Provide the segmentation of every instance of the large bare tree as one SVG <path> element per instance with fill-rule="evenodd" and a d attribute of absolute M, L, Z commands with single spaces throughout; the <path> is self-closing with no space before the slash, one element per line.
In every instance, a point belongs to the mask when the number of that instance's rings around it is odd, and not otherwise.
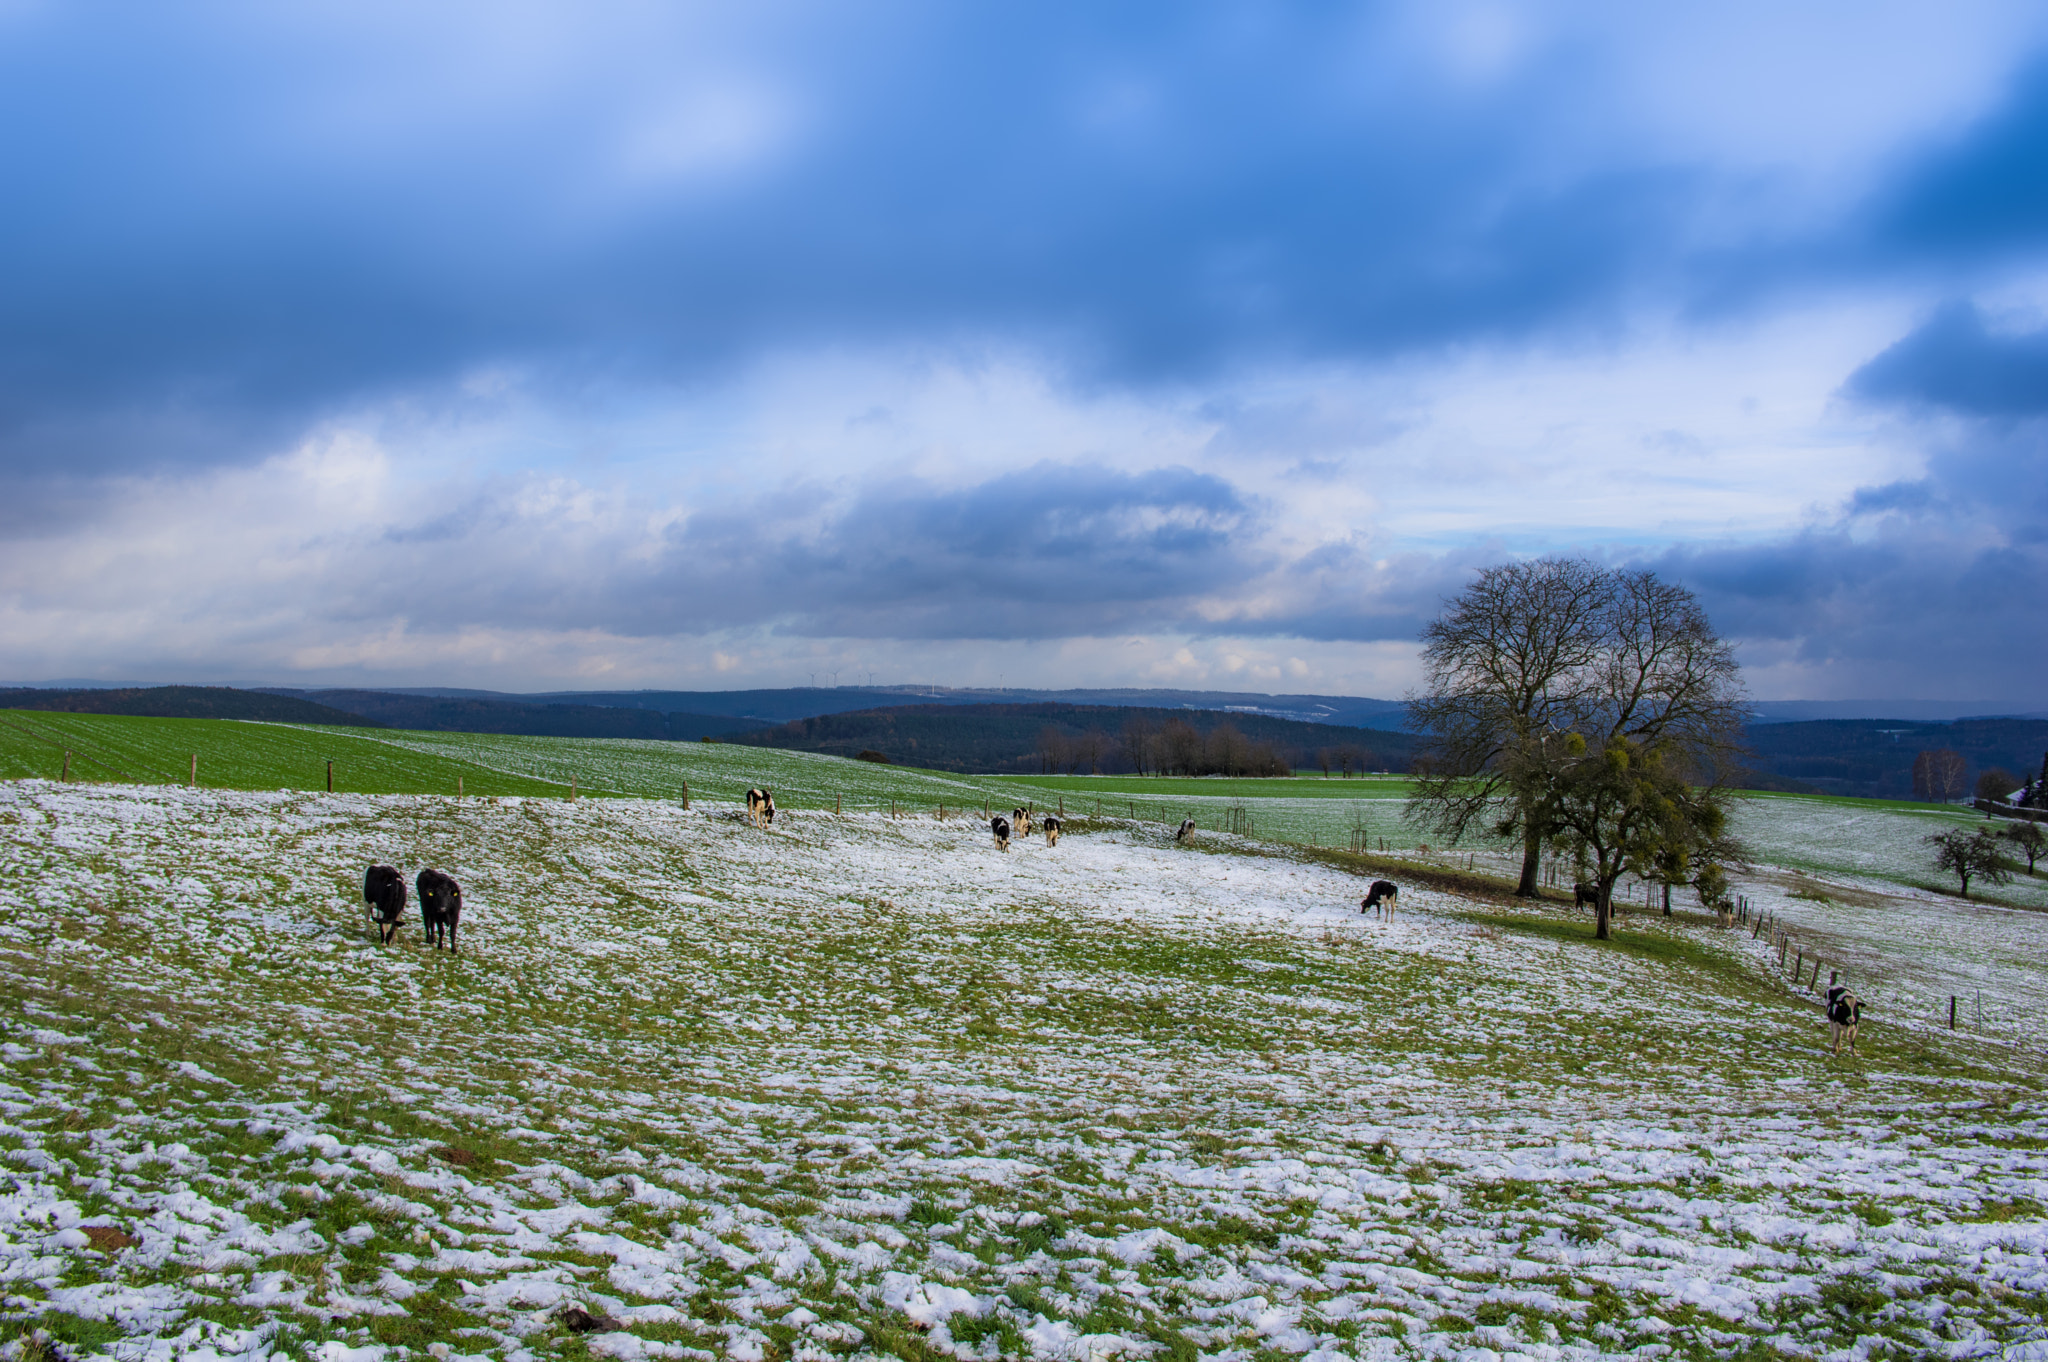
<path fill-rule="evenodd" d="M 1727 830 L 1725 790 L 1740 750 L 1744 701 L 1736 659 L 1689 591 L 1641 570 L 1613 573 L 1599 657 L 1563 761 L 1541 774 L 1553 838 L 1587 865 L 1598 890 L 1596 936 L 1609 937 L 1613 886 L 1624 872 L 1669 877 L 1720 864 L 1741 854 Z"/>
<path fill-rule="evenodd" d="M 1582 558 L 1549 558 L 1486 568 L 1422 633 L 1427 690 L 1409 697 L 1410 724 L 1425 736 L 1409 811 L 1411 819 L 1453 841 L 1477 822 L 1504 835 L 1521 835 L 1524 854 L 1517 894 L 1535 897 L 1543 843 L 1549 832 L 1547 773 L 1562 759 L 1561 740 L 1586 710 L 1597 668 L 1613 584 L 1609 574 Z"/>
<path fill-rule="evenodd" d="M 1410 800 L 1410 818 L 1454 838 L 1476 823 L 1497 835 L 1520 837 L 1524 855 L 1518 894 L 1534 896 L 1544 842 L 1558 838 L 1589 857 L 1600 889 L 1599 935 L 1606 936 L 1611 888 L 1624 869 L 1647 870 L 1653 860 L 1670 870 L 1710 860 L 1725 848 L 1717 795 L 1739 746 L 1742 699 L 1737 663 L 1690 592 L 1647 571 L 1611 571 L 1577 558 L 1555 558 L 1488 569 L 1423 632 L 1430 691 L 1411 700 L 1411 722 L 1426 735 L 1423 770 Z"/>

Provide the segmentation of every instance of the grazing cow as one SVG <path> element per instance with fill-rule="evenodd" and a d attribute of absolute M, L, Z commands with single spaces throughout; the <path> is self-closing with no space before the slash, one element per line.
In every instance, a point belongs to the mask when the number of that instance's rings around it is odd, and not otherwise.
<path fill-rule="evenodd" d="M 1010 821 L 1001 815 L 996 815 L 991 819 L 990 824 L 997 850 L 1008 852 L 1012 829 Z"/>
<path fill-rule="evenodd" d="M 1377 911 L 1390 921 L 1397 904 L 1399 889 L 1394 883 L 1383 880 L 1375 880 L 1370 884 L 1368 896 L 1361 902 L 1361 914 Z"/>
<path fill-rule="evenodd" d="M 462 907 L 461 887 L 454 878 L 435 869 L 429 868 L 421 871 L 416 880 L 426 939 L 440 950 L 444 932 L 447 948 L 452 951 L 457 950 L 457 930 Z"/>
<path fill-rule="evenodd" d="M 755 826 L 765 828 L 771 826 L 776 811 L 772 795 L 767 789 L 753 788 L 748 791 L 746 797 L 748 818 Z"/>
<path fill-rule="evenodd" d="M 1196 830 L 1196 822 L 1191 818 L 1186 818 L 1176 831 L 1174 837 L 1175 843 L 1184 843 L 1191 840 Z"/>
<path fill-rule="evenodd" d="M 1020 838 L 1028 838 L 1032 831 L 1032 812 L 1027 808 L 1017 808 L 1012 811 L 1011 818 L 1014 834 Z"/>
<path fill-rule="evenodd" d="M 1829 1024 L 1832 1052 L 1838 1056 L 1845 1040 L 1852 1051 L 1856 1050 L 1856 1043 L 1862 1005 L 1861 1000 L 1844 984 L 1830 985 L 1825 995 L 1825 1010 Z"/>
<path fill-rule="evenodd" d="M 1062 828 L 1062 821 L 1057 815 L 1047 814 L 1041 821 L 1048 847 L 1056 847 Z"/>
<path fill-rule="evenodd" d="M 1580 907 L 1591 907 L 1597 912 L 1599 897 L 1598 887 L 1581 882 L 1574 885 L 1574 902 L 1575 910 Z"/>
<path fill-rule="evenodd" d="M 407 900 L 406 884 L 399 871 L 390 865 L 372 864 L 366 872 L 363 893 L 372 930 L 378 933 L 380 944 L 387 944 L 395 937 Z"/>

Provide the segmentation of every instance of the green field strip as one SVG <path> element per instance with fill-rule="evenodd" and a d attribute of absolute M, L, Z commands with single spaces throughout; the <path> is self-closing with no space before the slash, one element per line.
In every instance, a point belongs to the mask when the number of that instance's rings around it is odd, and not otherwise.
<path fill-rule="evenodd" d="M 198 755 L 198 784 L 206 788 L 324 790 L 327 761 L 333 761 L 336 792 L 383 794 L 455 794 L 459 777 L 465 794 L 559 797 L 565 791 L 545 781 L 501 772 L 455 758 L 410 750 L 348 731 L 205 719 L 176 719 L 6 710 L 0 720 L 0 779 L 61 778 L 65 749 L 73 751 L 73 780 L 124 780 L 146 783 L 185 784 L 192 755 Z"/>

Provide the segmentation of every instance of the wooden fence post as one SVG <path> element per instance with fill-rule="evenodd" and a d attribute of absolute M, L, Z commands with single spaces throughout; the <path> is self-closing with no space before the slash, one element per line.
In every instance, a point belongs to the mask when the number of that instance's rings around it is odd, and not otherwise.
<path fill-rule="evenodd" d="M 835 816 L 841 815 L 841 796 L 835 793 Z"/>
<path fill-rule="evenodd" d="M 464 795 L 464 777 L 458 773 L 457 782 L 457 793 L 458 799 Z"/>
<path fill-rule="evenodd" d="M 682 781 L 682 809 L 687 812 L 690 808 L 690 796 L 687 781 Z"/>
<path fill-rule="evenodd" d="M 188 786 L 196 788 L 196 780 L 198 760 L 198 754 L 194 753 L 190 755 L 190 772 L 188 778 Z"/>
<path fill-rule="evenodd" d="M 575 801 L 578 797 L 576 777 L 572 772 L 570 783 L 570 800 Z"/>
<path fill-rule="evenodd" d="M 1949 1029 L 1953 1030 L 1956 1029 L 1957 1008 L 1957 999 L 1956 995 L 1951 995 L 1950 999 L 1949 1016 Z"/>
<path fill-rule="evenodd" d="M 61 778 L 65 783 L 70 781 L 71 749 L 64 749 L 62 772 Z"/>
<path fill-rule="evenodd" d="M 329 760 L 325 763 L 326 771 L 325 775 L 326 781 L 326 792 L 333 793 L 333 762 Z"/>

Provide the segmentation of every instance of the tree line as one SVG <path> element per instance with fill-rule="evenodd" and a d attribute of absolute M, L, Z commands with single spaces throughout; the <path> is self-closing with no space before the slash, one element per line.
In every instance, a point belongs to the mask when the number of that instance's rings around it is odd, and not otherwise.
<path fill-rule="evenodd" d="M 1144 775 L 1179 776 L 1282 777 L 1292 775 L 1304 753 L 1269 739 L 1252 739 L 1227 719 L 1204 731 L 1178 716 L 1159 722 L 1141 711 L 1126 718 L 1114 735 L 1097 726 L 1077 732 L 1052 723 L 1039 728 L 1034 754 L 1041 774 L 1102 774 L 1112 769 Z M 1340 759 L 1346 777 L 1355 769 L 1363 771 L 1373 754 L 1355 744 L 1317 750 L 1315 757 L 1326 774 Z"/>

